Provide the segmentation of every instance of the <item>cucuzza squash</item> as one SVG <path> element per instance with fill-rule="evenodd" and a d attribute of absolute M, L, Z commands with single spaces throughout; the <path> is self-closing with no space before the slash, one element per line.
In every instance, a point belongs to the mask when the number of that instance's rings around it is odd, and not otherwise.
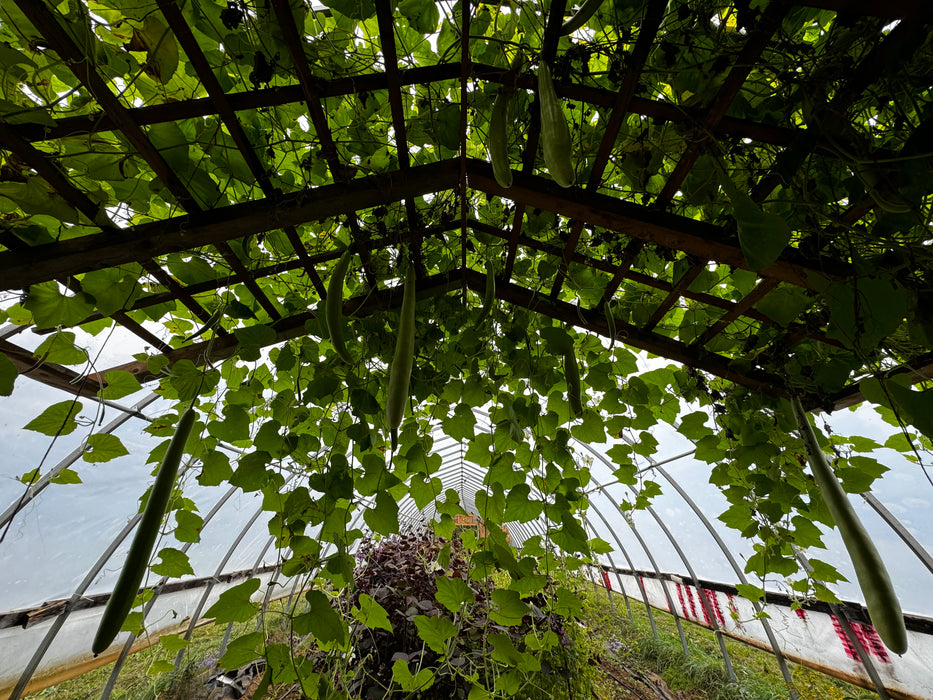
<path fill-rule="evenodd" d="M 325 301 L 325 318 L 326 326 L 336 353 L 340 358 L 349 364 L 353 364 L 353 359 L 345 346 L 343 334 L 344 321 L 343 316 L 343 291 L 345 279 L 353 253 L 348 249 L 342 254 L 334 268 L 328 284 L 327 293 Z"/>
<path fill-rule="evenodd" d="M 512 186 L 513 178 L 512 172 L 509 166 L 508 153 L 507 120 L 508 107 L 513 90 L 503 88 L 499 90 L 493 105 L 489 123 L 488 140 L 489 155 L 495 179 L 500 186 L 507 189 Z"/>
<path fill-rule="evenodd" d="M 564 353 L 564 359 L 565 379 L 568 391 L 568 401 L 573 417 L 577 419 L 581 418 L 583 414 L 583 409 L 581 383 L 579 369 L 573 348 L 571 348 Z"/>
<path fill-rule="evenodd" d="M 196 412 L 192 404 L 181 416 L 175 433 L 163 458 L 118 580 L 108 601 L 92 644 L 92 651 L 95 656 L 106 650 L 118 634 L 131 609 L 144 575 L 168 505 L 184 450 L 196 418 Z"/>
<path fill-rule="evenodd" d="M 409 387 L 414 355 L 415 327 L 416 276 L 414 265 L 409 263 L 403 293 L 399 329 L 395 352 L 390 366 L 386 408 L 387 423 L 393 435 L 393 446 L 396 441 L 395 436 L 401 423 L 409 396 Z"/>
<path fill-rule="evenodd" d="M 800 435 L 803 441 L 812 473 L 822 496 L 837 526 L 856 572 L 858 582 L 864 596 L 871 621 L 885 645 L 894 653 L 903 654 L 908 646 L 904 617 L 891 581 L 880 555 L 856 514 L 819 445 L 815 433 L 799 400 L 796 396 L 792 403 Z"/>
<path fill-rule="evenodd" d="M 543 60 L 538 69 L 538 89 L 541 123 L 541 140 L 544 159 L 552 178 L 562 187 L 571 187 L 575 181 L 575 174 L 571 159 L 571 140 L 568 125 L 554 87 L 549 68 Z"/>
<path fill-rule="evenodd" d="M 496 297 L 496 288 L 495 269 L 491 261 L 487 266 L 486 283 L 482 309 L 474 324 L 474 328 L 480 326 L 490 314 Z"/>

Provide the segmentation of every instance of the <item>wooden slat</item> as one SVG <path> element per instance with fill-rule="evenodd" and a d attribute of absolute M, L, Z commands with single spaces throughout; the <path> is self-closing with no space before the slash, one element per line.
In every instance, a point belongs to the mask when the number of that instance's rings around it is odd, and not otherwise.
<path fill-rule="evenodd" d="M 778 285 L 778 281 L 774 279 L 765 279 L 737 303 L 734 309 L 724 315 L 698 337 L 695 342 L 698 347 L 702 347 L 709 343 L 712 339 L 728 327 L 728 325 L 737 319 Z"/>
<path fill-rule="evenodd" d="M 682 287 L 679 296 L 731 313 L 736 310 L 737 303 L 703 292 L 690 291 L 689 287 Z M 837 347 L 843 347 L 842 343 L 804 325 L 791 323 L 789 327 L 790 333 L 797 338 L 789 341 L 791 345 L 803 338 L 808 338 Z M 666 292 L 671 292 L 674 288 L 670 282 L 636 271 L 627 270 L 625 277 L 632 282 Z M 606 259 L 589 257 L 574 251 L 570 261 L 613 275 L 618 267 Z M 520 246 L 557 257 L 563 255 L 561 247 L 522 235 L 519 241 Z M 510 232 L 470 218 L 467 223 L 472 229 L 495 236 L 504 240 L 510 240 Z M 752 307 L 744 308 L 738 311 L 740 315 L 768 325 L 775 325 L 772 319 Z"/>
<path fill-rule="evenodd" d="M 703 265 L 692 265 L 676 284 L 672 288 L 665 299 L 661 302 L 652 315 L 643 327 L 643 329 L 649 331 L 654 329 L 667 313 L 681 297 L 683 293 L 705 268 Z"/>

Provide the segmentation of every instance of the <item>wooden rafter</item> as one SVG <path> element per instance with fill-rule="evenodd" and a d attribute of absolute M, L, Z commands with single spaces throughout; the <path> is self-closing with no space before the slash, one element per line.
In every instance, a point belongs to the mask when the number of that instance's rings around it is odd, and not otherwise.
<path fill-rule="evenodd" d="M 323 186 L 312 191 L 283 196 L 279 201 L 261 200 L 232 205 L 203 214 L 195 214 L 144 224 L 116 233 L 101 233 L 50 244 L 31 247 L 24 251 L 0 253 L 0 283 L 3 289 L 17 289 L 64 274 L 78 273 L 147 259 L 151 257 L 231 240 L 287 225 L 296 225 L 394 202 L 400 199 L 455 188 L 459 175 L 459 160 L 453 159 L 411 168 L 404 179 L 393 173 L 356 179 L 349 183 Z"/>
<path fill-rule="evenodd" d="M 645 208 L 606 195 L 564 190 L 549 180 L 537 176 L 515 173 L 512 187 L 507 190 L 498 185 L 493 176 L 491 166 L 484 162 L 472 160 L 467 164 L 471 181 L 477 189 L 570 218 L 575 218 L 639 239 L 739 268 L 749 269 L 738 243 L 725 229 L 685 217 Z M 813 288 L 807 275 L 815 274 L 832 279 L 842 278 L 848 273 L 847 267 L 835 261 L 826 260 L 820 267 L 805 259 L 795 249 L 789 249 L 783 257 L 759 273 L 806 288 Z"/>

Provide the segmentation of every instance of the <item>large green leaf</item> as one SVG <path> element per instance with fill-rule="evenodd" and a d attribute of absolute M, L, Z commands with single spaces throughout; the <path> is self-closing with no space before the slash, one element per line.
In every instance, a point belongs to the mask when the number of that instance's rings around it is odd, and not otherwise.
<path fill-rule="evenodd" d="M 729 176 L 723 173 L 719 179 L 732 204 L 732 213 L 737 223 L 739 240 L 745 258 L 750 268 L 757 271 L 770 267 L 779 257 L 791 240 L 792 230 L 780 215 L 763 211 L 750 197 L 733 183 Z"/>
<path fill-rule="evenodd" d="M 414 620 L 419 635 L 428 647 L 440 655 L 447 652 L 447 642 L 458 634 L 458 629 L 447 617 L 430 617 L 423 615 L 416 615 Z"/>
<path fill-rule="evenodd" d="M 93 299 L 82 293 L 68 296 L 61 292 L 57 283 L 51 281 L 32 285 L 29 289 L 28 297 L 22 305 L 32 313 L 34 320 L 38 328 L 52 328 L 58 326 L 73 326 L 88 317 L 94 310 Z"/>
<path fill-rule="evenodd" d="M 71 434 L 77 427 L 75 418 L 82 408 L 82 403 L 72 400 L 67 400 L 52 405 L 45 409 L 42 414 L 28 423 L 25 428 L 50 436 Z"/>
<path fill-rule="evenodd" d="M 215 618 L 216 622 L 223 624 L 231 622 L 245 622 L 254 616 L 258 611 L 257 606 L 251 601 L 251 597 L 257 592 L 260 586 L 260 579 L 252 578 L 221 593 L 218 599 L 204 614 L 206 618 Z"/>

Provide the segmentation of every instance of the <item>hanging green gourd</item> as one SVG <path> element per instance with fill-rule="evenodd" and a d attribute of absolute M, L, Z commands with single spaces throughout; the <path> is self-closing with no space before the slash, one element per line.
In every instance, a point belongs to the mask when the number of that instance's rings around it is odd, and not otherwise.
<path fill-rule="evenodd" d="M 563 187 L 571 187 L 576 180 L 571 158 L 571 137 L 561 103 L 557 97 L 547 62 L 541 61 L 538 72 L 538 92 L 540 108 L 541 140 L 545 163 L 554 181 Z"/>
<path fill-rule="evenodd" d="M 353 363 L 353 359 L 345 346 L 343 334 L 344 319 L 343 314 L 343 292 L 345 278 L 353 255 L 349 249 L 342 254 L 334 268 L 328 284 L 327 293 L 325 301 L 325 319 L 328 332 L 336 353 L 339 357 L 349 364 Z"/>
<path fill-rule="evenodd" d="M 92 644 L 92 651 L 95 656 L 106 650 L 118 634 L 131 609 L 144 575 L 168 505 L 184 450 L 196 418 L 196 412 L 192 404 L 182 415 L 159 469 L 120 575 L 106 606 Z"/>
<path fill-rule="evenodd" d="M 400 321 L 395 353 L 390 366 L 386 408 L 387 422 L 391 431 L 393 449 L 397 443 L 397 431 L 401 423 L 409 396 L 409 387 L 414 355 L 415 327 L 416 276 L 414 265 L 410 263 L 406 275 L 401 308 Z"/>
<path fill-rule="evenodd" d="M 859 585 L 864 596 L 871 621 L 885 645 L 892 651 L 899 654 L 906 652 L 908 645 L 903 614 L 891 581 L 880 555 L 844 492 L 818 443 L 816 435 L 799 400 L 796 396 L 792 402 L 795 416 L 814 479 L 839 531 L 856 573 Z"/>

